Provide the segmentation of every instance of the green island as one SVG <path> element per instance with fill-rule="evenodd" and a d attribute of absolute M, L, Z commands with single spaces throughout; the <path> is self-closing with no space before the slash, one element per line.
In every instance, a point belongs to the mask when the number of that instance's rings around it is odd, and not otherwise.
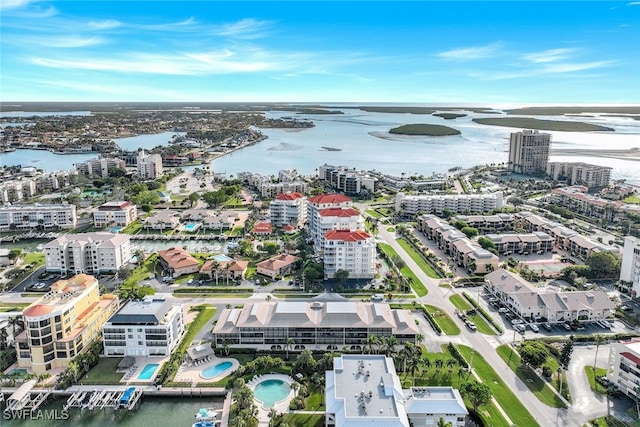
<path fill-rule="evenodd" d="M 446 120 L 450 120 L 468 116 L 466 115 L 468 114 L 452 113 L 434 113 L 431 115 L 443 118 Z"/>
<path fill-rule="evenodd" d="M 507 117 L 505 118 L 475 118 L 473 121 L 480 124 L 497 126 L 554 131 L 580 132 L 603 131 L 615 131 L 612 128 L 580 122 L 566 121 L 542 120 L 534 118 L 522 117 Z"/>
<path fill-rule="evenodd" d="M 389 130 L 389 133 L 405 135 L 424 136 L 446 136 L 457 135 L 461 133 L 459 130 L 442 125 L 420 124 L 407 124 Z"/>

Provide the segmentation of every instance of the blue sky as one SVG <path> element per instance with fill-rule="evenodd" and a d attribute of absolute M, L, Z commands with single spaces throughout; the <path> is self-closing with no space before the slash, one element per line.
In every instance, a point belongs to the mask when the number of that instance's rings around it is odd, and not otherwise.
<path fill-rule="evenodd" d="M 463 103 L 640 103 L 640 1 L 614 2 L 499 1 L 485 2 L 379 2 L 161 1 L 56 1 L 0 0 L 0 100 L 7 101 L 206 101 Z"/>

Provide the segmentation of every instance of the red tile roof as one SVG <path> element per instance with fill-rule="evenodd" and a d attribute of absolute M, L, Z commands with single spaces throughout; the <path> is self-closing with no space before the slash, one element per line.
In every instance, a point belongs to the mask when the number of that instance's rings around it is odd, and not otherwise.
<path fill-rule="evenodd" d="M 326 208 L 328 209 L 323 209 L 319 211 L 320 216 L 344 217 L 348 217 L 359 216 L 360 214 L 358 211 L 352 208 Z"/>
<path fill-rule="evenodd" d="M 301 193 L 297 192 L 286 192 L 288 193 L 283 193 L 279 194 L 274 198 L 277 200 L 294 200 L 305 197 Z"/>
<path fill-rule="evenodd" d="M 267 233 L 267 234 L 272 232 L 272 228 L 270 223 L 264 222 L 260 222 L 255 224 L 252 230 L 253 233 Z"/>
<path fill-rule="evenodd" d="M 169 267 L 175 269 L 183 268 L 195 265 L 199 265 L 199 262 L 185 250 L 181 248 L 174 247 L 163 251 L 158 251 L 158 255 L 162 258 Z"/>
<path fill-rule="evenodd" d="M 309 199 L 310 203 L 320 204 L 337 203 L 341 203 L 353 201 L 349 197 L 339 194 L 322 194 L 313 197 Z"/>
<path fill-rule="evenodd" d="M 24 310 L 23 315 L 26 317 L 36 317 L 43 316 L 52 312 L 54 308 L 53 306 L 47 305 L 42 305 L 38 304 L 40 305 L 35 305 L 28 308 Z"/>
<path fill-rule="evenodd" d="M 281 254 L 261 262 L 257 264 L 257 267 L 268 270 L 273 271 L 277 271 L 296 262 L 298 259 L 298 257 L 292 255 L 286 254 Z"/>
<path fill-rule="evenodd" d="M 630 360 L 635 363 L 635 364 L 640 365 L 640 358 L 636 356 L 631 353 L 627 352 L 621 352 L 620 355 Z"/>
<path fill-rule="evenodd" d="M 355 231 L 343 230 L 331 230 L 326 232 L 324 237 L 327 240 L 356 241 L 360 241 L 365 240 L 371 237 L 368 233 L 360 230 Z"/>

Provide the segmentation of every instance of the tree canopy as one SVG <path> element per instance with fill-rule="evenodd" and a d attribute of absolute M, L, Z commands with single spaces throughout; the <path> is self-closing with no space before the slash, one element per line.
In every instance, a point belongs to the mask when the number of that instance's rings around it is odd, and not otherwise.
<path fill-rule="evenodd" d="M 462 384 L 459 389 L 462 396 L 463 396 L 469 400 L 473 406 L 475 412 L 477 412 L 478 407 L 488 403 L 491 398 L 491 392 L 488 386 L 482 383 L 475 381 L 471 381 Z"/>
<path fill-rule="evenodd" d="M 522 361 L 533 368 L 538 368 L 544 364 L 549 356 L 549 352 L 545 345 L 541 342 L 537 341 L 527 341 L 520 346 L 520 353 Z"/>
<path fill-rule="evenodd" d="M 590 254 L 585 261 L 585 264 L 589 266 L 589 270 L 590 278 L 606 278 L 619 277 L 620 273 L 621 262 L 620 258 L 611 252 L 607 251 L 595 252 Z"/>

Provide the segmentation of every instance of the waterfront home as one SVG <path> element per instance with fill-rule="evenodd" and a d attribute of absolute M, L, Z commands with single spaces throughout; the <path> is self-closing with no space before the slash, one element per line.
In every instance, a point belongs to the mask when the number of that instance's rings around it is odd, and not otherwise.
<path fill-rule="evenodd" d="M 179 277 L 183 275 L 199 272 L 200 267 L 199 261 L 192 256 L 183 248 L 175 247 L 169 249 L 161 251 L 158 251 L 158 257 L 163 268 L 169 271 L 173 277 Z"/>
<path fill-rule="evenodd" d="M 180 223 L 180 215 L 177 211 L 166 209 L 164 210 L 156 211 L 149 217 L 144 220 L 144 228 L 150 228 L 156 230 L 168 230 L 175 229 Z"/>
<path fill-rule="evenodd" d="M 214 259 L 212 260 L 207 260 L 199 271 L 200 274 L 206 276 L 210 279 L 222 277 L 235 279 L 240 278 L 244 278 L 244 274 L 246 273 L 249 263 L 248 261 L 231 259 L 233 260 L 218 260 Z"/>
<path fill-rule="evenodd" d="M 258 274 L 264 275 L 274 279 L 279 276 L 283 276 L 289 273 L 294 267 L 296 262 L 299 258 L 295 256 L 287 254 L 280 254 L 256 264 Z"/>
<path fill-rule="evenodd" d="M 60 280 L 52 284 L 50 291 L 24 309 L 22 313 L 24 320 L 25 330 L 15 338 L 18 367 L 26 368 L 36 374 L 43 374 L 57 368 L 65 368 L 80 353 L 86 350 L 100 336 L 102 324 L 119 308 L 119 299 L 114 295 L 108 294 L 100 295 L 98 280 L 90 275 L 80 274 L 68 279 Z"/>
<path fill-rule="evenodd" d="M 136 205 L 128 201 L 114 201 L 105 203 L 99 206 L 93 214 L 94 218 L 94 226 L 97 227 L 116 226 L 121 227 L 125 227 L 137 219 L 138 215 Z"/>
<path fill-rule="evenodd" d="M 183 304 L 174 304 L 162 298 L 148 296 L 141 300 L 134 300 L 126 303 L 102 325 L 102 331 L 105 356 L 121 357 L 126 356 L 168 356 L 179 343 L 185 331 Z"/>
<path fill-rule="evenodd" d="M 400 346 L 407 342 L 415 343 L 419 333 L 414 319 L 409 310 L 393 310 L 388 304 L 364 302 L 340 301 L 313 302 L 303 301 L 264 301 L 252 303 L 247 303 L 241 308 L 232 308 L 223 310 L 212 332 L 217 346 L 222 346 L 224 342 L 233 347 L 249 347 L 259 349 L 285 349 L 290 338 L 295 343 L 288 349 L 300 351 L 304 349 L 321 350 L 337 350 L 347 346 L 354 351 L 361 351 L 364 346 L 363 342 L 370 336 L 383 337 L 395 336 Z"/>

